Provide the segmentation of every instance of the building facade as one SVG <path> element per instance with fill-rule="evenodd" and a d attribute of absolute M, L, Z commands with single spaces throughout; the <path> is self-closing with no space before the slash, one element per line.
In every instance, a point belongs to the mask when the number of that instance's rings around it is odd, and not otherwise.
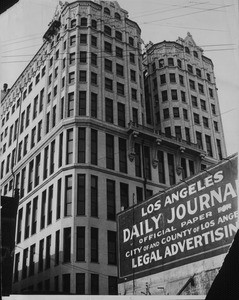
<path fill-rule="evenodd" d="M 165 133 L 166 126 L 182 126 L 179 119 L 157 123 L 153 120 L 159 115 L 160 109 L 153 106 L 157 103 L 149 95 L 149 87 L 154 81 L 153 76 L 160 78 L 162 70 L 157 70 L 155 75 L 146 75 L 141 48 L 141 31 L 138 25 L 128 18 L 128 13 L 119 6 L 117 2 L 95 1 L 76 1 L 59 7 L 44 37 L 43 45 L 1 101 L 1 172 L 0 177 L 3 195 L 13 195 L 15 188 L 20 197 L 17 221 L 13 289 L 13 293 L 32 293 L 117 294 L 116 213 L 140 201 L 201 170 L 201 165 L 209 165 L 219 160 L 217 152 L 213 150 L 213 155 L 207 155 L 205 146 L 198 143 L 192 130 L 190 144 L 184 136 L 179 139 Z M 212 131 L 222 144 L 222 158 L 225 151 L 223 133 Z M 215 91 L 213 71 L 209 69 L 213 83 L 204 80 L 203 84 L 212 86 Z M 151 61 L 154 47 L 146 51 L 146 58 Z M 198 126 L 198 131 L 204 136 L 208 130 Z M 188 114 L 192 114 L 193 108 L 188 104 Z M 191 118 L 184 124 L 194 124 Z M 222 129 L 221 122 L 218 117 L 218 126 Z M 215 106 L 219 109 L 217 97 Z M 148 67 L 153 67 L 153 63 L 149 62 Z M 178 47 L 182 47 L 180 43 L 174 43 Z M 207 112 L 199 112 L 201 117 Z M 161 89 L 159 81 L 156 85 Z M 185 93 L 189 93 L 184 86 Z"/>

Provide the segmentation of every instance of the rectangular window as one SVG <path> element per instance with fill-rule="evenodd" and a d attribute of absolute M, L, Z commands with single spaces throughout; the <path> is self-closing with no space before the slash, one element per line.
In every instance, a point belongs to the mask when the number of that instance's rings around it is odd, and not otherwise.
<path fill-rule="evenodd" d="M 91 262 L 98 262 L 98 228 L 91 227 Z"/>
<path fill-rule="evenodd" d="M 62 186 L 62 182 L 61 177 L 59 180 L 58 178 L 57 185 L 57 200 L 56 215 L 56 219 L 59 219 L 61 215 L 61 200 Z"/>
<path fill-rule="evenodd" d="M 120 172 L 127 173 L 127 153 L 126 140 L 121 138 L 119 138 L 119 170 Z"/>
<path fill-rule="evenodd" d="M 18 282 L 19 278 L 19 265 L 20 257 L 20 253 L 17 253 L 15 256 L 15 260 L 14 275 L 14 282 Z"/>
<path fill-rule="evenodd" d="M 168 100 L 168 97 L 167 90 L 163 90 L 165 91 L 162 91 L 162 100 L 163 102 Z"/>
<path fill-rule="evenodd" d="M 96 176 L 91 175 L 91 216 L 93 217 L 97 217 L 98 215 L 98 177 Z"/>
<path fill-rule="evenodd" d="M 49 157 L 48 149 L 49 151 L 49 146 L 47 146 L 44 150 L 44 161 L 43 176 L 43 180 L 47 178 L 48 174 L 48 155 Z"/>
<path fill-rule="evenodd" d="M 41 241 L 40 239 L 39 248 L 39 256 L 38 267 L 38 271 L 39 273 L 43 271 L 43 259 L 44 243 L 44 239 L 42 239 Z"/>
<path fill-rule="evenodd" d="M 191 98 L 192 104 L 194 107 L 198 107 L 197 99 L 198 98 L 192 95 Z"/>
<path fill-rule="evenodd" d="M 145 171 L 145 175 L 147 179 L 151 180 L 151 171 L 150 156 L 150 148 L 146 146 L 144 146 L 144 157 Z"/>
<path fill-rule="evenodd" d="M 116 62 L 116 73 L 118 76 L 122 76 L 123 78 L 124 74 L 124 69 L 123 65 L 117 64 Z"/>
<path fill-rule="evenodd" d="M 121 58 L 123 58 L 123 49 L 119 47 L 116 46 L 116 57 Z"/>
<path fill-rule="evenodd" d="M 175 126 L 175 134 L 176 140 L 181 141 L 182 139 L 181 126 Z"/>
<path fill-rule="evenodd" d="M 78 162 L 81 163 L 85 163 L 86 141 L 86 130 L 87 129 L 79 127 L 81 128 L 78 128 Z"/>
<path fill-rule="evenodd" d="M 50 128 L 50 112 L 48 112 L 46 116 L 46 133 L 48 133 Z"/>
<path fill-rule="evenodd" d="M 199 115 L 195 113 L 192 115 L 194 116 L 194 120 L 195 124 L 200 124 L 200 122 Z"/>
<path fill-rule="evenodd" d="M 99 275 L 97 274 L 91 274 L 91 295 L 99 295 Z"/>
<path fill-rule="evenodd" d="M 67 134 L 66 151 L 66 164 L 72 164 L 73 162 L 73 129 L 69 129 L 67 130 Z"/>
<path fill-rule="evenodd" d="M 33 203 L 32 218 L 31 232 L 31 236 L 32 235 L 36 233 L 37 225 L 37 217 L 38 201 L 38 197 L 36 197 L 33 199 Z"/>
<path fill-rule="evenodd" d="M 68 228 L 64 228 L 63 237 L 63 262 L 70 262 L 71 260 L 71 227 L 66 227 Z"/>
<path fill-rule="evenodd" d="M 81 226 L 77 226 L 77 231 L 76 248 L 76 261 L 85 261 L 85 227 Z"/>
<path fill-rule="evenodd" d="M 54 169 L 55 163 L 54 164 L 55 158 L 55 140 L 51 142 L 51 146 L 50 161 L 50 174 L 54 173 Z"/>
<path fill-rule="evenodd" d="M 79 91 L 79 115 L 81 116 L 85 116 L 86 114 L 86 91 Z"/>
<path fill-rule="evenodd" d="M 116 265 L 117 261 L 116 248 L 117 250 L 116 243 L 116 232 L 107 230 L 108 246 L 108 264 L 115 265 Z"/>
<path fill-rule="evenodd" d="M 91 64 L 95 66 L 97 66 L 97 54 L 93 53 L 91 53 Z"/>
<path fill-rule="evenodd" d="M 196 136 L 197 144 L 200 149 L 203 149 L 202 136 L 202 134 L 201 133 L 196 131 Z"/>
<path fill-rule="evenodd" d="M 190 89 L 195 90 L 195 82 L 194 81 L 189 79 L 189 83 Z"/>
<path fill-rule="evenodd" d="M 74 93 L 72 92 L 73 93 L 69 93 L 68 96 L 68 102 L 67 113 L 67 117 L 72 117 L 74 114 Z"/>
<path fill-rule="evenodd" d="M 31 149 L 35 146 L 36 138 L 36 126 L 32 129 L 31 136 Z"/>
<path fill-rule="evenodd" d="M 21 159 L 22 151 L 22 140 L 19 144 L 18 149 L 18 161 L 22 160 Z M 3 167 L 2 165 L 1 171 L 3 172 Z M 4 160 L 2 163 L 4 164 Z"/>
<path fill-rule="evenodd" d="M 91 84 L 93 84 L 97 85 L 97 74 L 95 72 L 91 72 Z"/>
<path fill-rule="evenodd" d="M 213 157 L 212 146 L 211 141 L 211 137 L 207 135 L 205 135 L 206 144 L 206 148 L 207 150 L 208 156 Z"/>
<path fill-rule="evenodd" d="M 115 38 L 121 41 L 122 41 L 122 33 L 119 31 L 115 31 Z"/>
<path fill-rule="evenodd" d="M 80 51 L 80 63 L 86 63 L 87 61 L 87 52 L 85 51 Z"/>
<path fill-rule="evenodd" d="M 52 210 L 53 194 L 53 185 L 51 185 L 48 190 L 48 203 L 47 218 L 47 225 L 50 225 L 52 222 Z"/>
<path fill-rule="evenodd" d="M 164 183 L 164 184 L 166 183 L 165 178 L 165 170 L 164 155 L 163 151 L 158 151 L 158 169 L 159 181 L 160 183 Z"/>
<path fill-rule="evenodd" d="M 141 148 L 140 144 L 136 143 L 135 144 L 135 150 L 134 148 L 135 154 L 135 174 L 137 177 L 141 177 L 142 176 L 141 161 Z"/>
<path fill-rule="evenodd" d="M 171 83 L 176 83 L 176 77 L 174 73 L 169 73 L 170 84 Z"/>
<path fill-rule="evenodd" d="M 64 216 L 71 216 L 72 214 L 72 175 L 70 175 L 65 177 L 65 201 Z"/>
<path fill-rule="evenodd" d="M 51 235 L 49 235 L 48 237 L 47 235 L 46 242 L 46 251 L 45 256 L 46 254 L 45 259 L 45 269 L 51 268 L 50 267 L 51 257 L 50 253 L 51 245 Z"/>
<path fill-rule="evenodd" d="M 21 198 L 24 197 L 25 193 L 25 189 L 26 173 L 26 168 L 25 166 L 23 170 L 22 168 L 21 177 L 21 189 L 20 196 Z"/>
<path fill-rule="evenodd" d="M 23 208 L 21 208 L 18 213 L 18 217 L 17 230 L 17 243 L 20 243 L 21 242 L 22 230 L 22 224 L 23 212 Z"/>
<path fill-rule="evenodd" d="M 209 122 L 208 118 L 204 117 L 203 118 L 203 124 L 205 128 L 209 128 Z"/>
<path fill-rule="evenodd" d="M 135 63 L 135 54 L 131 53 L 130 54 L 130 61 L 131 63 Z"/>
<path fill-rule="evenodd" d="M 104 51 L 108 53 L 112 53 L 112 44 L 108 42 L 105 41 L 104 44 Z"/>
<path fill-rule="evenodd" d="M 207 110 L 206 107 L 206 101 L 201 99 L 200 98 L 201 109 L 206 111 Z"/>
<path fill-rule="evenodd" d="M 55 266 L 59 265 L 60 251 L 59 252 L 60 244 L 60 230 L 58 230 L 57 232 L 56 230 L 55 239 Z"/>
<path fill-rule="evenodd" d="M 25 225 L 25 232 L 24 237 L 25 239 L 29 237 L 30 231 L 30 222 L 31 206 L 31 202 L 29 202 L 28 204 L 27 202 L 26 209 Z"/>
<path fill-rule="evenodd" d="M 105 58 L 105 71 L 113 72 L 112 71 L 112 61 L 110 60 Z"/>
<path fill-rule="evenodd" d="M 108 294 L 111 295 L 118 295 L 118 282 L 117 277 L 111 276 L 110 276 L 108 278 Z"/>
<path fill-rule="evenodd" d="M 41 140 L 42 132 L 42 121 L 39 121 L 38 126 L 38 130 L 37 141 L 39 142 Z"/>
<path fill-rule="evenodd" d="M 75 53 L 70 53 L 69 56 L 69 63 L 70 65 L 74 63 L 75 63 Z"/>
<path fill-rule="evenodd" d="M 83 70 L 80 70 L 79 73 L 79 81 L 82 82 L 86 82 L 87 80 L 87 72 Z"/>
<path fill-rule="evenodd" d="M 168 153 L 167 158 L 168 156 L 168 161 L 169 177 L 170 185 L 176 184 L 175 183 L 175 175 L 174 168 L 175 170 L 174 165 L 174 157 L 173 155 Z"/>
<path fill-rule="evenodd" d="M 86 191 L 85 178 L 85 174 L 78 174 L 77 177 L 77 215 L 85 215 L 85 202 L 86 198 L 85 197 Z"/>
<path fill-rule="evenodd" d="M 113 81 L 111 79 L 107 78 L 105 78 L 105 89 L 111 91 L 113 90 Z"/>
<path fill-rule="evenodd" d="M 189 160 L 189 168 L 190 176 L 191 176 L 195 174 L 194 162 L 195 161 Z"/>
<path fill-rule="evenodd" d="M 125 207 L 123 208 L 125 209 L 129 207 L 129 201 L 128 188 L 128 184 L 122 183 L 120 183 L 120 201 L 121 207 Z"/>
<path fill-rule="evenodd" d="M 59 152 L 58 163 L 58 167 L 61 167 L 62 165 L 62 160 L 63 156 L 62 154 L 63 140 L 63 131 L 59 136 L 59 150 L 58 154 Z"/>
<path fill-rule="evenodd" d="M 23 155 L 24 157 L 27 153 L 28 147 L 28 135 L 26 135 L 24 139 Z"/>
<path fill-rule="evenodd" d="M 173 89 L 172 88 L 171 93 L 172 100 L 178 100 L 177 91 L 178 90 Z"/>
<path fill-rule="evenodd" d="M 105 118 L 106 122 L 113 123 L 113 100 L 109 99 L 110 98 L 105 98 Z"/>
<path fill-rule="evenodd" d="M 137 90 L 133 88 L 131 88 L 131 95 L 133 100 L 137 101 Z"/>
<path fill-rule="evenodd" d="M 96 37 L 92 35 L 91 36 L 91 46 L 97 47 L 97 37 Z"/>
<path fill-rule="evenodd" d="M 118 112 L 118 125 L 122 127 L 125 127 L 125 105 L 121 103 L 118 102 L 117 104 Z"/>
<path fill-rule="evenodd" d="M 181 100 L 182 102 L 186 102 L 186 93 L 182 91 L 181 92 Z"/>
<path fill-rule="evenodd" d="M 83 273 L 76 273 L 76 294 L 81 295 L 85 295 L 85 274 Z"/>
<path fill-rule="evenodd" d="M 87 34 L 80 34 L 80 43 L 83 44 L 87 44 Z"/>
<path fill-rule="evenodd" d="M 75 81 L 75 72 L 71 72 L 69 73 L 68 82 L 69 84 L 73 84 Z"/>
<path fill-rule="evenodd" d="M 202 84 L 198 83 L 198 87 L 199 93 L 204 94 L 204 86 Z"/>
<path fill-rule="evenodd" d="M 23 250 L 23 254 L 22 267 L 22 279 L 25 279 L 27 276 L 27 264 L 28 252 L 28 248 L 27 248 Z"/>
<path fill-rule="evenodd" d="M 93 93 L 91 93 L 91 117 L 96 118 L 97 118 L 97 94 Z"/>
<path fill-rule="evenodd" d="M 116 219 L 116 209 L 115 186 L 115 181 L 107 179 L 106 183 L 107 187 L 107 219 L 115 221 Z"/>
<path fill-rule="evenodd" d="M 70 35 L 70 46 L 74 46 L 76 43 L 76 35 L 72 35 L 71 37 Z"/>
<path fill-rule="evenodd" d="M 118 83 L 117 81 L 117 94 L 122 95 L 124 95 L 124 84 Z"/>
<path fill-rule="evenodd" d="M 173 114 L 174 118 L 179 118 L 180 116 L 179 112 L 179 108 L 177 107 L 173 107 Z"/>
<path fill-rule="evenodd" d="M 91 129 L 91 164 L 96 165 L 98 164 L 98 134 L 97 130 Z"/>
<path fill-rule="evenodd" d="M 191 142 L 190 133 L 190 129 L 186 127 L 185 128 L 185 135 L 187 143 L 190 144 Z"/>
<path fill-rule="evenodd" d="M 130 75 L 131 81 L 136 82 L 136 71 L 135 71 L 131 69 L 130 71 Z"/>
<path fill-rule="evenodd" d="M 186 159 L 182 157 L 181 160 L 182 175 L 182 180 L 186 179 L 187 177 L 187 170 L 186 163 Z"/>
<path fill-rule="evenodd" d="M 114 170 L 114 136 L 112 135 L 106 134 L 106 168 Z"/>
<path fill-rule="evenodd" d="M 40 227 L 41 229 L 45 228 L 45 222 L 46 206 L 46 190 L 42 192 L 42 198 L 41 213 L 41 222 Z"/>
<path fill-rule="evenodd" d="M 221 141 L 218 139 L 216 139 L 217 148 L 218 152 L 219 159 L 222 160 L 223 158 L 222 152 Z"/>

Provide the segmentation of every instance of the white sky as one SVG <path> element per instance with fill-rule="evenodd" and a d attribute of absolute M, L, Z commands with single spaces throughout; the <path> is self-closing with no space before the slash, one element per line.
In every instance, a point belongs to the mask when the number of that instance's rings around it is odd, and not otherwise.
<path fill-rule="evenodd" d="M 212 59 L 214 65 L 221 111 L 222 115 L 228 155 L 237 152 L 239 148 L 239 36 L 238 0 L 182 0 L 118 0 L 119 5 L 129 12 L 129 18 L 137 22 L 142 31 L 142 38 L 146 44 L 150 41 L 156 43 L 164 40 L 175 41 L 179 37 L 186 38 L 187 32 L 191 33 L 197 45 L 204 49 L 204 55 Z M 42 37 L 48 27 L 49 22 L 51 21 L 59 1 L 57 0 L 20 0 L 18 3 L 0 16 L 0 89 L 6 81 L 10 88 L 14 82 L 24 69 L 27 64 L 42 44 Z M 67 0 L 69 3 L 74 1 Z"/>

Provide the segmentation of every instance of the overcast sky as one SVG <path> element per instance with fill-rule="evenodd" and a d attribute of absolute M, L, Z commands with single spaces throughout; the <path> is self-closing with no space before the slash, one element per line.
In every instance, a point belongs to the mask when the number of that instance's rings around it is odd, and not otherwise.
<path fill-rule="evenodd" d="M 239 37 L 238 0 L 182 0 L 118 0 L 119 5 L 129 12 L 129 18 L 137 22 L 142 31 L 142 38 L 146 45 L 150 40 L 154 43 L 160 42 L 164 40 L 175 41 L 179 37 L 186 38 L 187 32 L 191 33 L 197 45 L 204 49 L 204 55 L 212 59 L 214 65 L 220 105 L 228 154 L 228 156 L 238 151 L 239 147 Z M 24 69 L 30 60 L 42 44 L 42 37 L 52 19 L 57 6 L 59 2 L 58 0 L 20 0 L 18 3 L 0 16 L 0 26 L 1 30 L 0 37 L 0 89 L 6 81 L 10 88 L 14 82 Z"/>

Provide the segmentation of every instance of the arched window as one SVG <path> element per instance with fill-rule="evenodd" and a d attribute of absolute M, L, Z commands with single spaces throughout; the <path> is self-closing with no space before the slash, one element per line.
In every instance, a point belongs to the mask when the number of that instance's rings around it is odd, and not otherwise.
<path fill-rule="evenodd" d="M 87 25 L 87 18 L 81 18 L 81 25 L 82 27 L 86 27 Z"/>
<path fill-rule="evenodd" d="M 195 51 L 193 51 L 194 57 L 198 58 L 198 53 Z"/>
<path fill-rule="evenodd" d="M 185 52 L 189 54 L 190 54 L 190 51 L 188 47 L 185 47 Z"/>
<path fill-rule="evenodd" d="M 110 15 L 110 11 L 109 8 L 105 7 L 104 10 L 104 14 Z"/>
<path fill-rule="evenodd" d="M 72 19 L 71 22 L 71 28 L 75 27 L 76 25 L 76 19 Z"/>
<path fill-rule="evenodd" d="M 115 15 L 115 19 L 120 20 L 121 20 L 121 15 L 120 17 L 119 13 L 116 12 Z"/>
<path fill-rule="evenodd" d="M 164 66 L 164 59 L 160 59 L 159 62 L 159 68 L 163 68 Z"/>
<path fill-rule="evenodd" d="M 91 23 L 92 28 L 97 29 L 97 21 L 96 20 L 92 20 Z"/>
<path fill-rule="evenodd" d="M 129 44 L 132 46 L 134 46 L 134 39 L 131 37 L 129 37 Z"/>

